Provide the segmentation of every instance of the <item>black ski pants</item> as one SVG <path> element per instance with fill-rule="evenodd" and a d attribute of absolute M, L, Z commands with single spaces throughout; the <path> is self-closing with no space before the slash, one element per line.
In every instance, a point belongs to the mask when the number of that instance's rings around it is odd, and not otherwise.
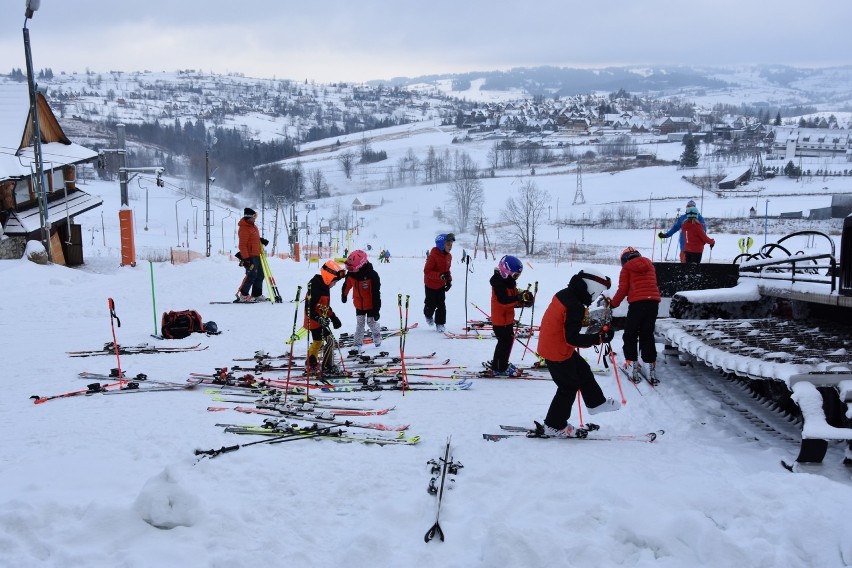
<path fill-rule="evenodd" d="M 444 325 L 446 322 L 446 292 L 443 288 L 438 290 L 432 289 L 427 286 L 425 288 L 424 314 L 427 319 L 434 319 L 434 323 L 438 325 Z"/>
<path fill-rule="evenodd" d="M 556 429 L 563 429 L 567 425 L 578 390 L 582 395 L 584 404 L 589 408 L 596 407 L 604 403 L 606 399 L 601 388 L 596 381 L 589 365 L 579 352 L 575 351 L 569 359 L 562 361 L 555 361 L 547 360 L 547 367 L 552 379 L 557 384 L 557 390 L 552 400 L 545 419 L 545 424 Z"/>
<path fill-rule="evenodd" d="M 262 288 L 264 280 L 264 274 L 260 256 L 247 258 L 243 260 L 246 273 L 240 287 L 240 293 L 245 296 L 251 292 L 252 297 L 257 297 L 262 295 Z"/>
<path fill-rule="evenodd" d="M 510 324 L 511 325 L 493 326 L 493 332 L 497 339 L 492 361 L 492 370 L 496 372 L 500 372 L 504 371 L 508 368 L 509 360 L 514 340 L 514 326 Z"/>
<path fill-rule="evenodd" d="M 626 360 L 637 361 L 641 350 L 642 360 L 647 363 L 654 363 L 657 359 L 654 331 L 659 308 L 659 302 L 652 300 L 643 300 L 629 304 L 623 336 L 623 354 Z"/>

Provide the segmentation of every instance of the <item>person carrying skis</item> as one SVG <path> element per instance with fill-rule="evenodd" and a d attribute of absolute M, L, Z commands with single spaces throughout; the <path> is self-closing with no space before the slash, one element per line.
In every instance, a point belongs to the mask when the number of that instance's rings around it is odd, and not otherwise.
<path fill-rule="evenodd" d="M 684 214 L 678 217 L 672 227 L 667 232 L 658 232 L 658 237 L 662 239 L 671 237 L 676 232 L 681 231 L 679 238 L 679 254 L 680 262 L 683 263 L 687 262 L 685 248 L 685 237 L 681 229 L 688 216 L 688 212 L 692 207 L 697 212 L 697 207 L 694 200 L 689 200 L 686 205 L 686 210 Z M 699 213 L 697 217 L 702 227 L 706 232 L 706 226 L 704 218 Z"/>
<path fill-rule="evenodd" d="M 268 300 L 262 293 L 264 274 L 260 258 L 262 246 L 268 245 L 268 240 L 261 237 L 255 222 L 257 214 L 252 208 L 245 208 L 243 217 L 238 224 L 238 242 L 239 250 L 237 256 L 245 270 L 245 275 L 237 293 L 235 303 L 250 303 Z"/>
<path fill-rule="evenodd" d="M 715 240 L 707 236 L 703 223 L 699 221 L 700 215 L 697 208 L 692 207 L 687 209 L 687 218 L 681 226 L 681 235 L 684 242 L 684 246 L 685 262 L 699 264 L 703 254 L 704 245 L 709 243 L 711 250 L 715 244 Z"/>
<path fill-rule="evenodd" d="M 659 383 L 656 372 L 656 361 L 657 357 L 654 332 L 661 296 L 657 283 L 656 272 L 652 261 L 645 257 L 633 247 L 627 247 L 622 253 L 620 258 L 622 266 L 617 290 L 612 299 L 606 298 L 612 308 L 617 308 L 626 297 L 629 305 L 623 336 L 623 352 L 625 359 L 625 370 L 633 383 L 641 383 L 640 366 L 638 355 L 641 350 L 642 361 L 648 365 L 648 380 L 653 386 Z M 637 339 L 639 347 L 637 351 Z"/>
<path fill-rule="evenodd" d="M 589 365 L 577 349 L 611 342 L 615 332 L 609 327 L 598 334 L 585 334 L 581 332 L 587 309 L 598 295 L 611 286 L 610 279 L 597 270 L 582 270 L 571 278 L 568 286 L 555 294 L 541 321 L 537 351 L 545 360 L 550 374 L 557 387 L 544 421 L 544 434 L 549 437 L 565 438 L 573 436 L 574 428 L 569 421 L 573 404 L 579 389 L 590 414 L 618 410 L 621 405 L 619 401 L 605 397 L 602 390 L 596 381 Z"/>
<path fill-rule="evenodd" d="M 328 373 L 333 371 L 334 340 L 328 327 L 330 322 L 334 329 L 338 329 L 343 325 L 330 306 L 330 289 L 340 280 L 345 277 L 345 271 L 334 260 L 328 260 L 320 269 L 319 273 L 313 276 L 308 284 L 306 296 L 304 326 L 311 334 L 312 341 L 309 346 L 306 367 L 306 373 Z M 325 342 L 325 349 L 320 357 L 320 351 Z"/>
<path fill-rule="evenodd" d="M 349 290 L 352 290 L 353 303 L 356 310 L 356 328 L 354 336 L 354 347 L 360 354 L 363 350 L 363 343 L 365 324 L 369 327 L 372 337 L 374 346 L 378 348 L 382 342 L 381 330 L 378 322 L 380 315 L 381 302 L 380 291 L 380 279 L 372 264 L 368 260 L 367 254 L 362 250 L 358 249 L 351 252 L 346 259 L 345 265 L 347 272 L 342 288 L 341 299 L 343 303 L 347 302 Z"/>
<path fill-rule="evenodd" d="M 435 325 L 437 331 L 443 333 L 445 329 L 446 319 L 446 292 L 450 290 L 452 283 L 451 267 L 452 259 L 451 250 L 456 237 L 452 233 L 438 235 L 435 240 L 435 246 L 431 249 L 424 266 L 424 278 L 425 290 L 424 313 L 429 326 Z"/>
<path fill-rule="evenodd" d="M 491 363 L 491 370 L 494 376 L 516 376 L 520 374 L 519 370 L 513 365 L 508 362 L 514 341 L 515 308 L 532 306 L 533 300 L 533 294 L 528 290 L 518 290 L 516 282 L 523 270 L 523 264 L 517 257 L 508 255 L 501 258 L 489 282 L 492 288 L 491 301 L 491 319 L 494 335 L 498 338 Z"/>

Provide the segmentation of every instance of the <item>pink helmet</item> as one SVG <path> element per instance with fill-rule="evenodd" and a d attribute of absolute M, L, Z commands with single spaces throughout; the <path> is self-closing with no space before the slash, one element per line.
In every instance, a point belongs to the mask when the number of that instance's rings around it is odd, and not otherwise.
<path fill-rule="evenodd" d="M 351 272 L 356 272 L 368 262 L 367 254 L 362 250 L 358 249 L 351 252 L 348 256 L 345 262 L 346 269 Z"/>

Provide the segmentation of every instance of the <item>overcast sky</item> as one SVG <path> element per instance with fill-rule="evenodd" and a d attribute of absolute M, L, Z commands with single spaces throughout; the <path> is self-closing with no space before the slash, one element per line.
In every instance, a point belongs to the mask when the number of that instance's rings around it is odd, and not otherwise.
<path fill-rule="evenodd" d="M 303 0 L 296 2 L 288 0 L 44 0 L 29 25 L 35 70 L 48 67 L 55 71 L 170 71 L 190 68 L 221 73 L 240 72 L 248 76 L 316 80 L 320 82 L 384 80 L 399 76 L 498 70 L 522 66 L 600 67 L 614 65 L 723 65 L 775 63 L 814 67 L 851 64 L 852 58 L 845 42 L 852 19 L 852 0 L 775 0 L 771 3 L 748 0 L 622 0 L 579 2 L 571 0 L 508 1 L 504 0 Z M 22 32 L 26 0 L 0 0 L 0 74 L 25 66 Z"/>

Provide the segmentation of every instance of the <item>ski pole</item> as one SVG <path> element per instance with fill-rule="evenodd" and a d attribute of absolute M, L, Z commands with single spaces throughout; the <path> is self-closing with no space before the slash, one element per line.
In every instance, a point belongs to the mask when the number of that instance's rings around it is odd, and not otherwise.
<path fill-rule="evenodd" d="M 469 326 L 468 311 L 468 276 L 470 272 L 470 256 L 463 250 L 463 255 L 462 262 L 466 264 L 465 277 L 465 311 L 466 331 L 469 331 L 468 326 Z"/>
<path fill-rule="evenodd" d="M 230 446 L 224 446 L 218 449 L 203 450 L 195 449 L 195 455 L 199 456 L 199 461 L 205 457 L 213 458 L 224 453 L 232 452 L 242 448 L 260 444 L 273 444 L 302 439 L 314 438 L 323 435 L 329 434 L 333 431 L 331 427 L 326 427 L 310 432 L 293 432 L 270 438 L 247 443 Z"/>
<path fill-rule="evenodd" d="M 672 237 L 668 237 L 669 241 L 668 246 L 666 251 L 665 260 L 668 261 L 668 257 L 672 242 Z"/>
<path fill-rule="evenodd" d="M 579 424 L 579 428 L 584 428 L 584 422 L 582 408 L 582 395 L 580 390 L 578 388 L 576 399 L 577 397 L 578 416 Z"/>
<path fill-rule="evenodd" d="M 153 337 L 160 338 L 158 333 L 157 314 L 155 295 L 154 275 L 153 266 L 153 262 L 149 260 L 150 276 L 151 283 L 152 303 L 153 309 L 154 329 L 155 327 Z"/>
<path fill-rule="evenodd" d="M 533 289 L 533 302 L 531 308 L 531 313 L 530 332 L 527 338 L 526 344 L 524 344 L 525 349 L 522 355 L 521 360 L 523 360 L 526 353 L 529 349 L 528 346 L 532 336 L 534 333 L 534 317 L 535 301 L 537 296 L 538 286 L 538 281 L 535 281 Z"/>
<path fill-rule="evenodd" d="M 621 401 L 622 405 L 626 405 L 627 402 L 625 397 L 623 391 L 618 372 L 618 368 L 614 352 L 609 344 L 607 344 L 612 364 L 617 386 L 621 397 Z M 634 384 L 636 386 L 638 391 L 638 386 Z"/>
<path fill-rule="evenodd" d="M 113 344 L 117 360 L 117 369 L 120 387 L 124 385 L 123 373 L 121 369 L 120 356 L 120 348 L 116 336 L 114 322 L 117 322 L 118 327 L 120 327 L 120 320 L 115 312 L 115 306 L 113 298 L 108 298 L 108 305 L 110 313 L 110 318 L 113 340 Z"/>
<path fill-rule="evenodd" d="M 405 362 L 404 352 L 407 341 L 410 296 L 406 294 L 405 299 L 405 319 L 404 323 L 405 327 L 401 334 L 402 338 L 402 345 L 403 347 L 401 355 L 401 367 L 402 367 L 404 387 L 409 387 L 408 386 L 408 369 L 406 361 Z M 405 388 L 403 390 L 403 396 L 405 393 Z"/>
<path fill-rule="evenodd" d="M 300 284 L 297 288 L 295 299 L 295 305 L 293 326 L 291 334 L 289 361 L 288 364 L 285 396 L 284 401 L 287 402 L 287 395 L 290 389 L 290 382 L 293 357 L 293 351 L 296 338 L 296 328 L 298 317 L 300 295 L 302 288 Z"/>

